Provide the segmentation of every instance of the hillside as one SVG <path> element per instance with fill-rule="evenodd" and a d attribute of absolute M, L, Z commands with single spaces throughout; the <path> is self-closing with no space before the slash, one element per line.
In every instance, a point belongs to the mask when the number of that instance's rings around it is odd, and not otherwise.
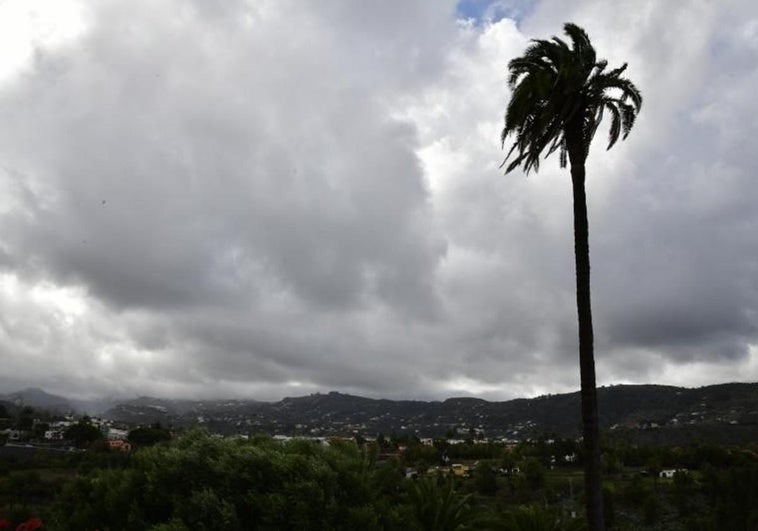
<path fill-rule="evenodd" d="M 451 398 L 444 401 L 398 401 L 368 398 L 332 392 L 299 397 L 289 397 L 277 402 L 260 402 L 240 400 L 196 401 L 176 401 L 143 397 L 118 404 L 105 415 L 116 420 L 141 423 L 156 422 L 177 426 L 199 424 L 223 433 L 248 433 L 261 432 L 312 435 L 342 434 L 411 433 L 420 436 L 440 436 L 446 434 L 462 438 L 475 434 L 516 440 L 546 434 L 575 438 L 580 433 L 579 392 L 500 402 L 493 402 L 472 398 Z M 758 441 L 758 383 L 744 384 L 723 384 L 692 389 L 657 385 L 623 385 L 604 387 L 598 390 L 601 427 L 609 433 L 629 439 L 676 443 L 694 441 L 704 437 L 717 443 Z"/>
<path fill-rule="evenodd" d="M 3 395 L 0 395 L 0 401 L 8 403 L 17 407 L 28 406 L 47 410 L 53 412 L 66 412 L 74 409 L 71 401 L 61 396 L 50 394 L 39 388 L 28 388 L 23 390 Z"/>

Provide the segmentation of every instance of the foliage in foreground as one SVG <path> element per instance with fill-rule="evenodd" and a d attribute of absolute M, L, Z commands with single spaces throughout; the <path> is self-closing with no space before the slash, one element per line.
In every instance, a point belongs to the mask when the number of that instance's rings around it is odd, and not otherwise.
<path fill-rule="evenodd" d="M 253 440 L 219 439 L 202 432 L 192 432 L 170 442 L 140 449 L 129 455 L 100 449 L 62 454 L 41 451 L 0 470 L 0 530 L 4 519 L 12 528 L 32 517 L 40 517 L 46 529 L 156 530 L 199 529 L 363 529 L 446 530 L 578 531 L 585 525 L 583 519 L 569 517 L 582 499 L 580 470 L 565 466 L 550 471 L 542 464 L 564 444 L 524 444 L 504 452 L 499 459 L 481 459 L 475 467 L 470 460 L 471 477 L 445 477 L 430 466 L 421 473 L 419 465 L 437 460 L 417 450 L 390 462 L 376 463 L 377 447 L 367 444 L 365 451 L 351 442 L 333 442 L 329 448 L 308 440 L 279 444 L 264 436 Z M 609 530 L 647 529 L 673 531 L 758 530 L 758 458 L 754 448 L 731 450 L 700 446 L 692 448 L 636 448 L 620 446 L 606 448 L 605 518 Z M 665 480 L 657 476 L 662 468 L 690 469 Z M 405 479 L 405 466 L 418 467 L 417 479 Z"/>
<path fill-rule="evenodd" d="M 340 445 L 324 448 L 309 442 L 292 442 L 281 445 L 265 439 L 252 442 L 213 438 L 204 433 L 193 432 L 171 445 L 161 445 L 136 452 L 128 467 L 121 469 L 102 469 L 75 479 L 64 491 L 58 502 L 54 517 L 56 527 L 63 529 L 253 529 L 403 529 L 413 519 L 408 506 L 396 501 L 402 501 L 400 469 L 392 466 L 376 467 L 352 445 Z"/>
<path fill-rule="evenodd" d="M 327 529 L 463 531 L 469 529 L 556 530 L 573 529 L 548 509 L 512 508 L 503 512 L 474 501 L 472 495 L 462 495 L 452 477 L 432 476 L 406 480 L 398 462 L 378 463 L 352 443 L 333 443 L 328 447 L 307 441 L 292 441 L 283 445 L 264 437 L 250 441 L 214 438 L 203 432 L 192 432 L 171 443 L 140 449 L 123 467 L 94 469 L 72 479 L 67 483 L 45 523 L 52 529 L 74 530 L 89 529 L 209 530 L 262 529 Z"/>

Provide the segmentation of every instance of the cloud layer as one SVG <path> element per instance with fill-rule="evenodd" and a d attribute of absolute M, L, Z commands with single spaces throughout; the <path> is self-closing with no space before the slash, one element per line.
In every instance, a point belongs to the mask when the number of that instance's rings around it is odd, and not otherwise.
<path fill-rule="evenodd" d="M 333 389 L 376 396 L 438 398 L 458 393 L 497 398 L 570 390 L 578 386 L 570 190 L 567 174 L 548 161 L 537 176 L 501 175 L 498 136 L 507 95 L 504 65 L 533 38 L 557 34 L 566 19 L 586 27 L 600 54 L 614 64 L 629 61 L 629 72 L 646 98 L 639 123 L 627 141 L 606 153 L 600 137 L 589 161 L 590 228 L 599 380 L 603 382 L 655 382 L 691 385 L 758 378 L 758 259 L 755 169 L 755 102 L 749 97 L 758 77 L 758 9 L 744 1 L 729 9 L 694 1 L 674 7 L 654 2 L 622 2 L 612 9 L 601 1 L 506 3 L 479 8 L 483 18 L 464 20 L 456 3 L 410 1 L 397 8 L 334 1 L 316 4 L 240 0 L 213 7 L 205 2 L 72 2 L 66 27 L 31 25 L 0 84 L 0 352 L 4 364 L 0 387 L 36 385 L 71 394 L 147 394 L 270 398 Z"/>

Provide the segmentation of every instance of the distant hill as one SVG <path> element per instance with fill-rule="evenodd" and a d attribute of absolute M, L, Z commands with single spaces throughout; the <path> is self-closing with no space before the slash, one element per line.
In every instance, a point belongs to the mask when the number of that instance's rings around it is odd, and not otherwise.
<path fill-rule="evenodd" d="M 55 412 L 67 412 L 74 409 L 72 404 L 68 399 L 61 396 L 50 394 L 39 388 L 28 388 L 23 390 L 3 395 L 0 395 L 0 401 L 8 402 L 16 406 L 29 406 L 44 409 Z"/>
<path fill-rule="evenodd" d="M 107 398 L 91 400 L 83 400 L 67 398 L 59 395 L 51 394 L 39 388 L 26 388 L 26 389 L 6 394 L 0 394 L 0 403 L 4 403 L 16 408 L 27 406 L 48 411 L 52 413 L 71 413 L 95 415 L 99 414 L 114 406 L 118 401 Z"/>
<path fill-rule="evenodd" d="M 241 400 L 217 400 L 209 401 L 169 400 L 145 397 L 117 404 L 105 414 L 116 420 L 140 423 L 160 422 L 166 425 L 182 426 L 198 424 L 223 433 L 251 433 L 258 432 L 317 435 L 340 434 L 412 433 L 421 436 L 451 435 L 462 438 L 480 433 L 485 436 L 517 440 L 547 434 L 566 437 L 580 436 L 580 396 L 578 392 L 499 402 L 491 402 L 474 398 L 451 398 L 444 401 L 418 401 L 374 399 L 332 392 L 299 397 L 289 397 L 277 402 L 260 402 Z M 656 385 L 617 385 L 598 389 L 600 425 L 608 434 L 631 441 L 677 444 L 702 440 L 723 443 L 758 442 L 758 383 L 711 385 L 695 389 Z"/>
<path fill-rule="evenodd" d="M 123 401 L 102 400 L 98 403 L 73 400 L 32 388 L 0 396 L 0 403 L 8 404 L 10 411 L 26 406 L 62 413 L 71 411 L 102 415 L 114 420 L 136 424 L 160 423 L 167 426 L 184 427 L 198 424 L 219 433 L 266 433 L 292 435 L 340 435 L 413 434 L 421 437 L 450 436 L 461 439 L 476 436 L 514 440 L 550 435 L 575 438 L 581 433 L 579 392 L 497 402 L 473 398 L 452 398 L 442 401 L 422 401 L 375 399 L 333 392 L 286 398 L 275 402 L 262 402 L 250 400 L 175 400 L 147 397 Z M 758 383 L 733 383 L 694 388 L 653 385 L 619 385 L 598 388 L 600 424 L 607 436 L 631 442 L 670 444 L 707 441 L 725 444 L 758 442 Z"/>

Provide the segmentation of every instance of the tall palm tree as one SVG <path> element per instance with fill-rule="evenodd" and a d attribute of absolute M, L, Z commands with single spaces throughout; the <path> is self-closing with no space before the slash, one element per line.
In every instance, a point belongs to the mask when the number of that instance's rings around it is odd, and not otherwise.
<path fill-rule="evenodd" d="M 503 163 L 507 173 L 521 166 L 528 175 L 530 170 L 538 171 L 540 156 L 545 152 L 546 157 L 558 150 L 561 168 L 569 164 L 573 188 L 573 204 L 582 415 L 584 441 L 586 508 L 589 526 L 592 531 L 604 529 L 601 483 L 599 438 L 590 293 L 590 270 L 585 182 L 585 163 L 593 137 L 605 113 L 611 117 L 608 150 L 614 145 L 620 136 L 626 138 L 634 124 L 642 103 L 641 94 L 631 81 L 621 76 L 628 64 L 606 71 L 607 61 L 597 59 L 595 51 L 585 31 L 575 24 L 567 23 L 563 29 L 570 39 L 571 46 L 557 36 L 547 40 L 533 40 L 522 56 L 509 61 L 511 97 L 507 107 L 501 139 L 504 147 L 509 136 L 513 135 L 514 141 Z"/>

